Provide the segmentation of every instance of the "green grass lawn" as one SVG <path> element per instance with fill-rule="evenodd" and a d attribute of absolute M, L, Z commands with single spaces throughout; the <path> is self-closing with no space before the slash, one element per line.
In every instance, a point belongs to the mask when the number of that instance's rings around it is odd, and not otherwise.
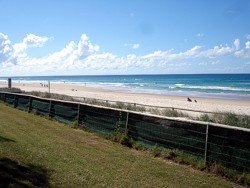
<path fill-rule="evenodd" d="M 92 133 L 77 130 L 56 122 L 6 106 L 0 102 L 0 187 L 11 184 L 15 186 L 20 185 L 54 187 L 148 187 L 238 187 L 238 185 L 206 173 L 195 170 L 188 166 L 184 166 L 170 163 L 158 158 L 154 158 L 149 154 L 145 152 L 139 152 L 135 150 L 124 147 L 117 143 L 112 142 Z"/>

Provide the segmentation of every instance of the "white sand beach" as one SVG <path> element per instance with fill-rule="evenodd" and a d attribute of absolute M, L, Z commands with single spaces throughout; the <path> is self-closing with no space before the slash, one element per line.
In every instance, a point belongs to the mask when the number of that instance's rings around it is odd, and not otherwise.
<path fill-rule="evenodd" d="M 66 84 L 55 83 L 51 83 L 51 93 L 63 94 L 72 96 L 77 97 L 83 97 L 101 99 L 106 100 L 126 102 L 143 104 L 147 105 L 167 107 L 179 108 L 195 110 L 203 111 L 216 112 L 232 112 L 238 114 L 243 114 L 250 115 L 250 100 L 239 100 L 207 98 L 190 98 L 193 100 L 197 100 L 197 103 L 193 102 L 188 102 L 187 97 L 179 96 L 172 96 L 156 94 L 135 93 L 131 93 L 123 91 L 114 91 L 86 86 Z M 26 91 L 35 91 L 48 92 L 48 87 L 43 87 L 38 83 L 28 83 L 13 83 L 13 87 L 19 88 Z M 6 87 L 6 83 L 0 81 L 0 87 Z"/>

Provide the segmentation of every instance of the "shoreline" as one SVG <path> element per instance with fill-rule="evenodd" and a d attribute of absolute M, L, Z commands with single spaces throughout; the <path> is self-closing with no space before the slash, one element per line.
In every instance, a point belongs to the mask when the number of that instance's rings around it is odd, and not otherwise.
<path fill-rule="evenodd" d="M 213 112 L 230 112 L 242 115 L 243 114 L 250 115 L 250 100 L 244 99 L 229 99 L 207 98 L 189 96 L 193 102 L 195 99 L 198 103 L 192 102 L 188 102 L 187 99 L 188 96 L 177 96 L 159 94 L 145 93 L 137 93 L 127 92 L 119 90 L 111 90 L 100 88 L 73 84 L 61 83 L 55 83 L 51 82 L 51 93 L 54 93 L 68 95 L 74 97 L 82 97 L 99 99 L 104 100 L 116 101 L 123 102 L 136 103 L 146 105 L 166 107 L 177 108 L 189 109 L 193 110 Z M 35 91 L 48 92 L 48 87 L 42 87 L 40 83 L 19 83 L 13 82 L 12 86 L 28 92 Z M 6 87 L 6 83 L 0 82 L 0 87 Z"/>
<path fill-rule="evenodd" d="M 202 99 L 227 100 L 231 100 L 250 101 L 250 94 L 242 94 L 222 93 L 213 93 L 190 91 L 191 92 L 185 91 L 168 91 L 168 93 L 164 92 L 161 92 L 161 90 L 147 90 L 147 89 L 139 91 L 139 90 L 116 88 L 115 87 L 111 88 L 99 85 L 94 83 L 88 82 L 62 82 L 64 81 L 54 82 L 52 80 L 51 84 L 56 85 L 65 85 L 76 86 L 76 87 L 80 86 L 85 88 L 94 89 L 105 91 L 108 91 L 120 93 L 127 93 L 152 95 L 156 95 L 170 97 L 181 97 L 179 98 L 185 97 Z M 21 81 L 14 80 L 16 81 L 12 81 L 12 86 L 15 87 L 15 86 L 20 87 L 26 84 L 29 85 L 40 85 L 40 83 L 42 83 L 46 85 L 49 83 L 46 81 L 37 81 L 19 80 Z M 7 87 L 7 81 L 4 81 L 0 80 L 0 87 Z"/>

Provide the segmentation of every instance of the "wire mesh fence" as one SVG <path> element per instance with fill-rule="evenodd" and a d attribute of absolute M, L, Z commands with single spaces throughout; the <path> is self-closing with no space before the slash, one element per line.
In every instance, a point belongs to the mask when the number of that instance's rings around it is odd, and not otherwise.
<path fill-rule="evenodd" d="M 207 164 L 216 163 L 222 164 L 227 167 L 241 171 L 250 172 L 250 130 L 245 128 L 230 127 L 230 126 L 195 121 L 181 120 L 177 118 L 170 118 L 125 110 L 121 110 L 110 108 L 81 103 L 55 100 L 51 99 L 47 99 L 21 94 L 17 94 L 4 92 L 0 92 L 0 100 L 14 107 L 41 115 L 45 115 L 67 124 L 76 124 L 77 126 L 87 128 L 95 132 L 106 134 L 113 134 L 118 132 L 126 134 L 135 140 L 140 141 L 152 146 L 156 145 L 167 148 L 176 149 L 186 152 L 203 159 Z"/>

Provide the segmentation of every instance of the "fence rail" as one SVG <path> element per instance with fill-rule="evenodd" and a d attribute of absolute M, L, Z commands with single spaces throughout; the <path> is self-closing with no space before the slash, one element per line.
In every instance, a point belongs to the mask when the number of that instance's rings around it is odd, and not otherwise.
<path fill-rule="evenodd" d="M 94 105 L 83 103 L 41 98 L 30 95 L 12 93 L 4 92 L 0 92 L 0 100 L 18 109 L 42 115 L 46 115 L 65 123 L 75 123 L 80 127 L 84 127 L 103 134 L 112 134 L 116 131 L 126 134 L 136 140 L 152 146 L 156 144 L 163 147 L 178 149 L 204 159 L 204 162 L 208 165 L 212 163 L 220 163 L 227 167 L 241 171 L 250 172 L 250 129 L 236 127 L 211 123 L 175 118 L 171 118 L 157 115 L 153 115 L 132 111 Z"/>

